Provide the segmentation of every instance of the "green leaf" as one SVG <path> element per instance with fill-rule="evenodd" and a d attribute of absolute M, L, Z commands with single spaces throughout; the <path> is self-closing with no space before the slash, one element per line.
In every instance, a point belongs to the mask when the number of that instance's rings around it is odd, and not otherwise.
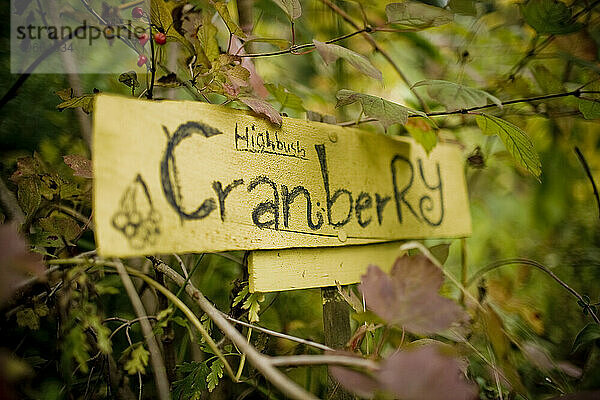
<path fill-rule="evenodd" d="M 219 382 L 219 379 L 223 377 L 223 369 L 224 365 L 221 359 L 216 358 L 213 362 L 210 368 L 210 373 L 206 377 L 206 381 L 209 392 L 212 392 Z"/>
<path fill-rule="evenodd" d="M 432 129 L 428 127 L 424 129 L 420 125 L 414 124 L 409 123 L 404 126 L 413 139 L 422 146 L 425 150 L 428 155 L 434 147 L 437 145 L 438 139 L 437 133 Z"/>
<path fill-rule="evenodd" d="M 593 343 L 600 339 L 600 325 L 593 323 L 589 323 L 578 333 L 573 343 L 572 352 L 576 352 L 579 348 L 588 344 Z"/>
<path fill-rule="evenodd" d="M 372 65 L 368 58 L 344 47 L 334 44 L 329 44 L 315 40 L 313 40 L 314 45 L 326 64 L 334 62 L 339 58 L 344 59 L 354 67 L 364 74 L 378 80 L 382 80 L 382 73 Z"/>
<path fill-rule="evenodd" d="M 41 195 L 39 183 L 37 179 L 33 177 L 27 177 L 20 180 L 18 185 L 17 194 L 17 199 L 20 206 L 23 211 L 26 215 L 32 215 L 38 208 L 41 203 Z"/>
<path fill-rule="evenodd" d="M 303 100 L 298 96 L 287 89 L 281 85 L 266 84 L 265 86 L 269 92 L 275 99 L 280 105 L 280 112 L 287 108 L 288 109 L 301 112 L 306 110 L 303 105 Z"/>
<path fill-rule="evenodd" d="M 509 122 L 493 116 L 482 113 L 476 117 L 476 122 L 484 134 L 489 135 L 498 135 L 505 145 L 506 148 L 516 161 L 518 165 L 522 166 L 540 181 L 541 171 L 541 162 L 531 139 L 526 133 L 516 126 Z"/>
<path fill-rule="evenodd" d="M 462 14 L 466 15 L 475 16 L 477 15 L 477 2 L 472 0 L 449 0 L 448 7 L 454 12 L 458 14 Z"/>
<path fill-rule="evenodd" d="M 422 29 L 443 25 L 452 22 L 454 18 L 454 14 L 444 9 L 419 2 L 408 1 L 401 3 L 391 3 L 386 6 L 386 13 L 389 23 L 391 23 L 413 28 Z"/>
<path fill-rule="evenodd" d="M 540 34 L 565 34 L 574 32 L 580 30 L 584 24 L 576 23 L 572 20 L 571 9 L 563 2 L 556 0 L 529 0 L 526 4 L 521 7 L 522 14 L 526 22 Z"/>
<path fill-rule="evenodd" d="M 96 94 L 87 94 L 78 97 L 74 97 L 63 102 L 55 107 L 60 111 L 67 109 L 72 109 L 81 107 L 84 112 L 88 114 L 93 111 L 93 101 Z"/>
<path fill-rule="evenodd" d="M 241 303 L 249 293 L 249 287 L 248 285 L 244 285 L 243 287 L 238 293 L 234 299 L 232 305 L 232 307 L 234 307 Z"/>
<path fill-rule="evenodd" d="M 87 341 L 86 335 L 82 327 L 76 324 L 67 334 L 64 339 L 62 347 L 63 352 L 62 357 L 65 364 L 70 364 L 71 359 L 75 359 L 79 366 L 82 373 L 87 373 L 88 371 L 87 361 L 90 357 L 89 353 L 90 347 Z"/>
<path fill-rule="evenodd" d="M 137 75 L 135 71 L 127 71 L 129 72 L 122 73 L 119 77 L 119 82 L 120 82 L 127 86 L 131 88 L 136 88 L 140 86 L 140 84 L 137 79 Z"/>
<path fill-rule="evenodd" d="M 149 356 L 149 352 L 145 348 L 142 343 L 138 343 L 131 351 L 129 360 L 126 362 L 124 367 L 128 374 L 132 375 L 138 373 L 145 374 L 145 369 L 148 364 Z"/>
<path fill-rule="evenodd" d="M 173 400 L 200 400 L 203 393 L 207 388 L 207 377 L 211 371 L 205 362 L 189 362 L 177 366 L 176 370 L 180 376 L 184 378 L 173 382 Z"/>
<path fill-rule="evenodd" d="M 579 99 L 579 109 L 580 111 L 586 119 L 596 119 L 600 118 L 600 99 L 586 100 L 588 99 Z"/>
<path fill-rule="evenodd" d="M 223 20 L 227 27 L 230 33 L 243 39 L 247 37 L 246 36 L 241 29 L 233 20 L 230 14 L 226 3 L 222 1 L 214 1 L 210 2 L 217 11 Z"/>
<path fill-rule="evenodd" d="M 248 310 L 249 312 L 248 318 L 250 322 L 258 322 L 259 320 L 260 302 L 264 301 L 265 297 L 262 293 L 255 292 L 250 295 L 242 305 L 242 309 Z"/>
<path fill-rule="evenodd" d="M 441 103 L 445 106 L 446 110 L 451 111 L 473 107 L 484 106 L 488 104 L 488 100 L 502 108 L 502 103 L 499 99 L 485 91 L 473 88 L 459 84 L 443 80 L 426 80 L 415 83 L 412 87 L 421 87 L 426 86 L 429 96 Z"/>
<path fill-rule="evenodd" d="M 63 237 L 68 241 L 74 240 L 80 233 L 81 229 L 79 226 L 72 218 L 57 214 L 54 214 L 48 217 L 42 218 L 39 220 L 39 224 L 45 231 L 59 235 Z"/>
<path fill-rule="evenodd" d="M 208 59 L 212 62 L 220 57 L 220 51 L 216 37 L 218 29 L 212 24 L 210 16 L 206 13 L 202 13 L 202 23 L 197 31 L 197 38 L 203 49 L 204 53 Z"/>
<path fill-rule="evenodd" d="M 18 326 L 23 327 L 27 327 L 32 330 L 38 330 L 40 326 L 40 320 L 38 314 L 31 308 L 27 307 L 18 311 L 16 315 L 16 319 Z"/>
<path fill-rule="evenodd" d="M 292 21 L 298 18 L 302 15 L 302 9 L 299 0 L 273 0 L 288 16 Z"/>
<path fill-rule="evenodd" d="M 336 107 L 344 106 L 358 101 L 362 106 L 363 111 L 367 117 L 376 118 L 386 129 L 393 124 L 397 123 L 404 125 L 407 123 L 409 115 L 418 115 L 427 118 L 427 116 L 423 113 L 389 101 L 378 97 L 360 93 L 345 89 L 343 89 L 337 92 L 336 96 L 338 100 Z"/>

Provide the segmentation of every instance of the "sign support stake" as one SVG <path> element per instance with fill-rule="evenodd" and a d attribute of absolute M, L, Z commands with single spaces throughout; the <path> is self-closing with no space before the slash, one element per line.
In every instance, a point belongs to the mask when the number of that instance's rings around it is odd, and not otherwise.
<path fill-rule="evenodd" d="M 326 345 L 335 349 L 343 349 L 351 337 L 350 316 L 350 307 L 337 291 L 337 286 L 321 288 L 321 292 L 323 307 L 323 315 L 324 337 Z M 338 382 L 328 375 L 328 393 L 327 398 L 333 400 L 351 400 L 355 398 L 340 386 Z"/>

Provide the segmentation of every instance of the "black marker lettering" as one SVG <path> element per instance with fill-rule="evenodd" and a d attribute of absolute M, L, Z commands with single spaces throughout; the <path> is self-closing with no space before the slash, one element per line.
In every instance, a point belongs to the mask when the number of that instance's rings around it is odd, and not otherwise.
<path fill-rule="evenodd" d="M 309 227 L 313 230 L 319 229 L 323 224 L 323 217 L 321 213 L 317 211 L 316 215 L 318 220 L 316 224 L 312 221 L 312 203 L 309 191 L 305 188 L 301 186 L 296 186 L 290 191 L 286 185 L 282 185 L 282 201 L 283 223 L 285 228 L 289 228 L 289 212 L 290 204 L 294 201 L 296 197 L 302 194 L 306 198 L 307 204 L 307 222 Z"/>
<path fill-rule="evenodd" d="M 363 228 L 369 225 L 373 217 L 369 217 L 367 220 L 363 220 L 362 212 L 372 207 L 372 199 L 371 195 L 365 192 L 361 192 L 358 197 L 356 201 L 355 209 L 358 223 Z"/>
<path fill-rule="evenodd" d="M 420 200 L 419 204 L 420 212 L 424 220 L 430 225 L 434 226 L 438 226 L 442 223 L 444 216 L 443 188 L 441 175 L 439 163 L 436 163 L 437 172 L 438 178 L 438 182 L 437 186 L 430 186 L 427 181 L 424 175 L 422 160 L 418 158 L 418 165 L 421 178 L 426 187 L 431 190 L 439 191 L 440 205 L 441 210 L 439 220 L 435 221 L 430 220 L 425 214 L 425 211 L 429 212 L 433 211 L 434 205 L 432 198 L 428 195 L 424 195 Z"/>
<path fill-rule="evenodd" d="M 396 155 L 391 162 L 391 168 L 394 191 L 394 195 L 396 204 L 396 209 L 399 222 L 402 223 L 403 221 L 402 210 L 402 202 L 406 205 L 411 213 L 419 220 L 421 220 L 410 204 L 405 198 L 406 193 L 410 188 L 413 182 L 414 178 L 414 168 L 409 160 L 402 156 Z M 395 166 L 400 161 L 404 162 L 409 167 L 410 171 L 410 179 L 407 185 L 401 189 L 398 188 L 398 172 Z"/>
<path fill-rule="evenodd" d="M 376 200 L 376 204 L 377 216 L 379 225 L 383 224 L 382 223 L 383 215 L 383 211 L 385 207 L 391 198 L 389 197 L 391 196 L 383 196 L 383 197 L 378 193 L 376 193 L 375 196 Z"/>
<path fill-rule="evenodd" d="M 244 183 L 243 179 L 237 179 L 230 184 L 226 186 L 224 190 L 223 190 L 221 181 L 215 181 L 212 186 L 214 191 L 216 192 L 219 203 L 221 221 L 224 221 L 225 217 L 225 200 L 231 191 L 236 187 Z"/>
<path fill-rule="evenodd" d="M 265 176 L 259 176 L 252 181 L 248 186 L 248 192 L 253 191 L 258 185 L 265 184 L 269 185 L 273 190 L 274 201 L 267 201 L 259 203 L 254 209 L 252 213 L 252 220 L 255 225 L 260 228 L 270 228 L 272 227 L 277 230 L 279 226 L 279 196 L 276 185 L 272 180 Z M 261 222 L 261 217 L 268 213 L 272 214 L 274 218 Z"/>
<path fill-rule="evenodd" d="M 353 200 L 351 192 L 346 189 L 339 189 L 334 192 L 332 197 L 330 193 L 329 174 L 327 166 L 325 146 L 323 144 L 315 145 L 315 147 L 319 160 L 324 185 L 327 197 L 327 213 L 329 224 L 335 227 L 343 226 L 349 222 L 352 216 Z M 349 206 L 348 212 L 346 218 L 341 221 L 335 222 L 332 221 L 332 207 L 341 195 L 347 195 Z"/>

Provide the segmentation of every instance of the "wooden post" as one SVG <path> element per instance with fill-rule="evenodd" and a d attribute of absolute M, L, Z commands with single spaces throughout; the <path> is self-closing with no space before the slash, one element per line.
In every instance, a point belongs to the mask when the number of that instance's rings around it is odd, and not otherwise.
<path fill-rule="evenodd" d="M 321 289 L 323 308 L 323 319 L 325 344 L 335 349 L 343 349 L 351 337 L 350 318 L 350 307 L 339 294 L 336 287 L 325 287 Z M 328 374 L 328 390 L 327 399 L 334 400 L 350 400 L 354 398 L 351 394 L 346 391 Z"/>

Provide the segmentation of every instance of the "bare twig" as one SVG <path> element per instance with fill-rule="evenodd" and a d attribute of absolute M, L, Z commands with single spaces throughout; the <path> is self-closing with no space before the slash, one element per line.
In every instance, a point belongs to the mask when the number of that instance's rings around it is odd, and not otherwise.
<path fill-rule="evenodd" d="M 600 199 L 597 187 L 589 166 L 585 158 L 580 150 L 577 146 L 576 147 L 575 145 L 574 150 L 586 173 L 591 183 L 593 190 L 594 195 L 599 209 L 599 218 L 600 216 Z"/>
<path fill-rule="evenodd" d="M 378 369 L 378 364 L 372 360 L 360 357 L 354 357 L 342 355 L 328 354 L 323 355 L 304 355 L 282 356 L 274 357 L 270 358 L 271 364 L 275 366 L 297 366 L 320 365 L 342 365 L 363 368 L 367 370 L 374 371 Z"/>
<path fill-rule="evenodd" d="M 117 259 L 114 264 L 129 297 L 135 312 L 140 321 L 140 325 L 144 334 L 145 340 L 147 342 L 156 383 L 158 398 L 162 400 L 170 400 L 170 395 L 169 384 L 161 352 L 156 339 L 153 333 L 152 328 L 147 318 L 146 312 L 133 283 L 124 265 Z"/>

